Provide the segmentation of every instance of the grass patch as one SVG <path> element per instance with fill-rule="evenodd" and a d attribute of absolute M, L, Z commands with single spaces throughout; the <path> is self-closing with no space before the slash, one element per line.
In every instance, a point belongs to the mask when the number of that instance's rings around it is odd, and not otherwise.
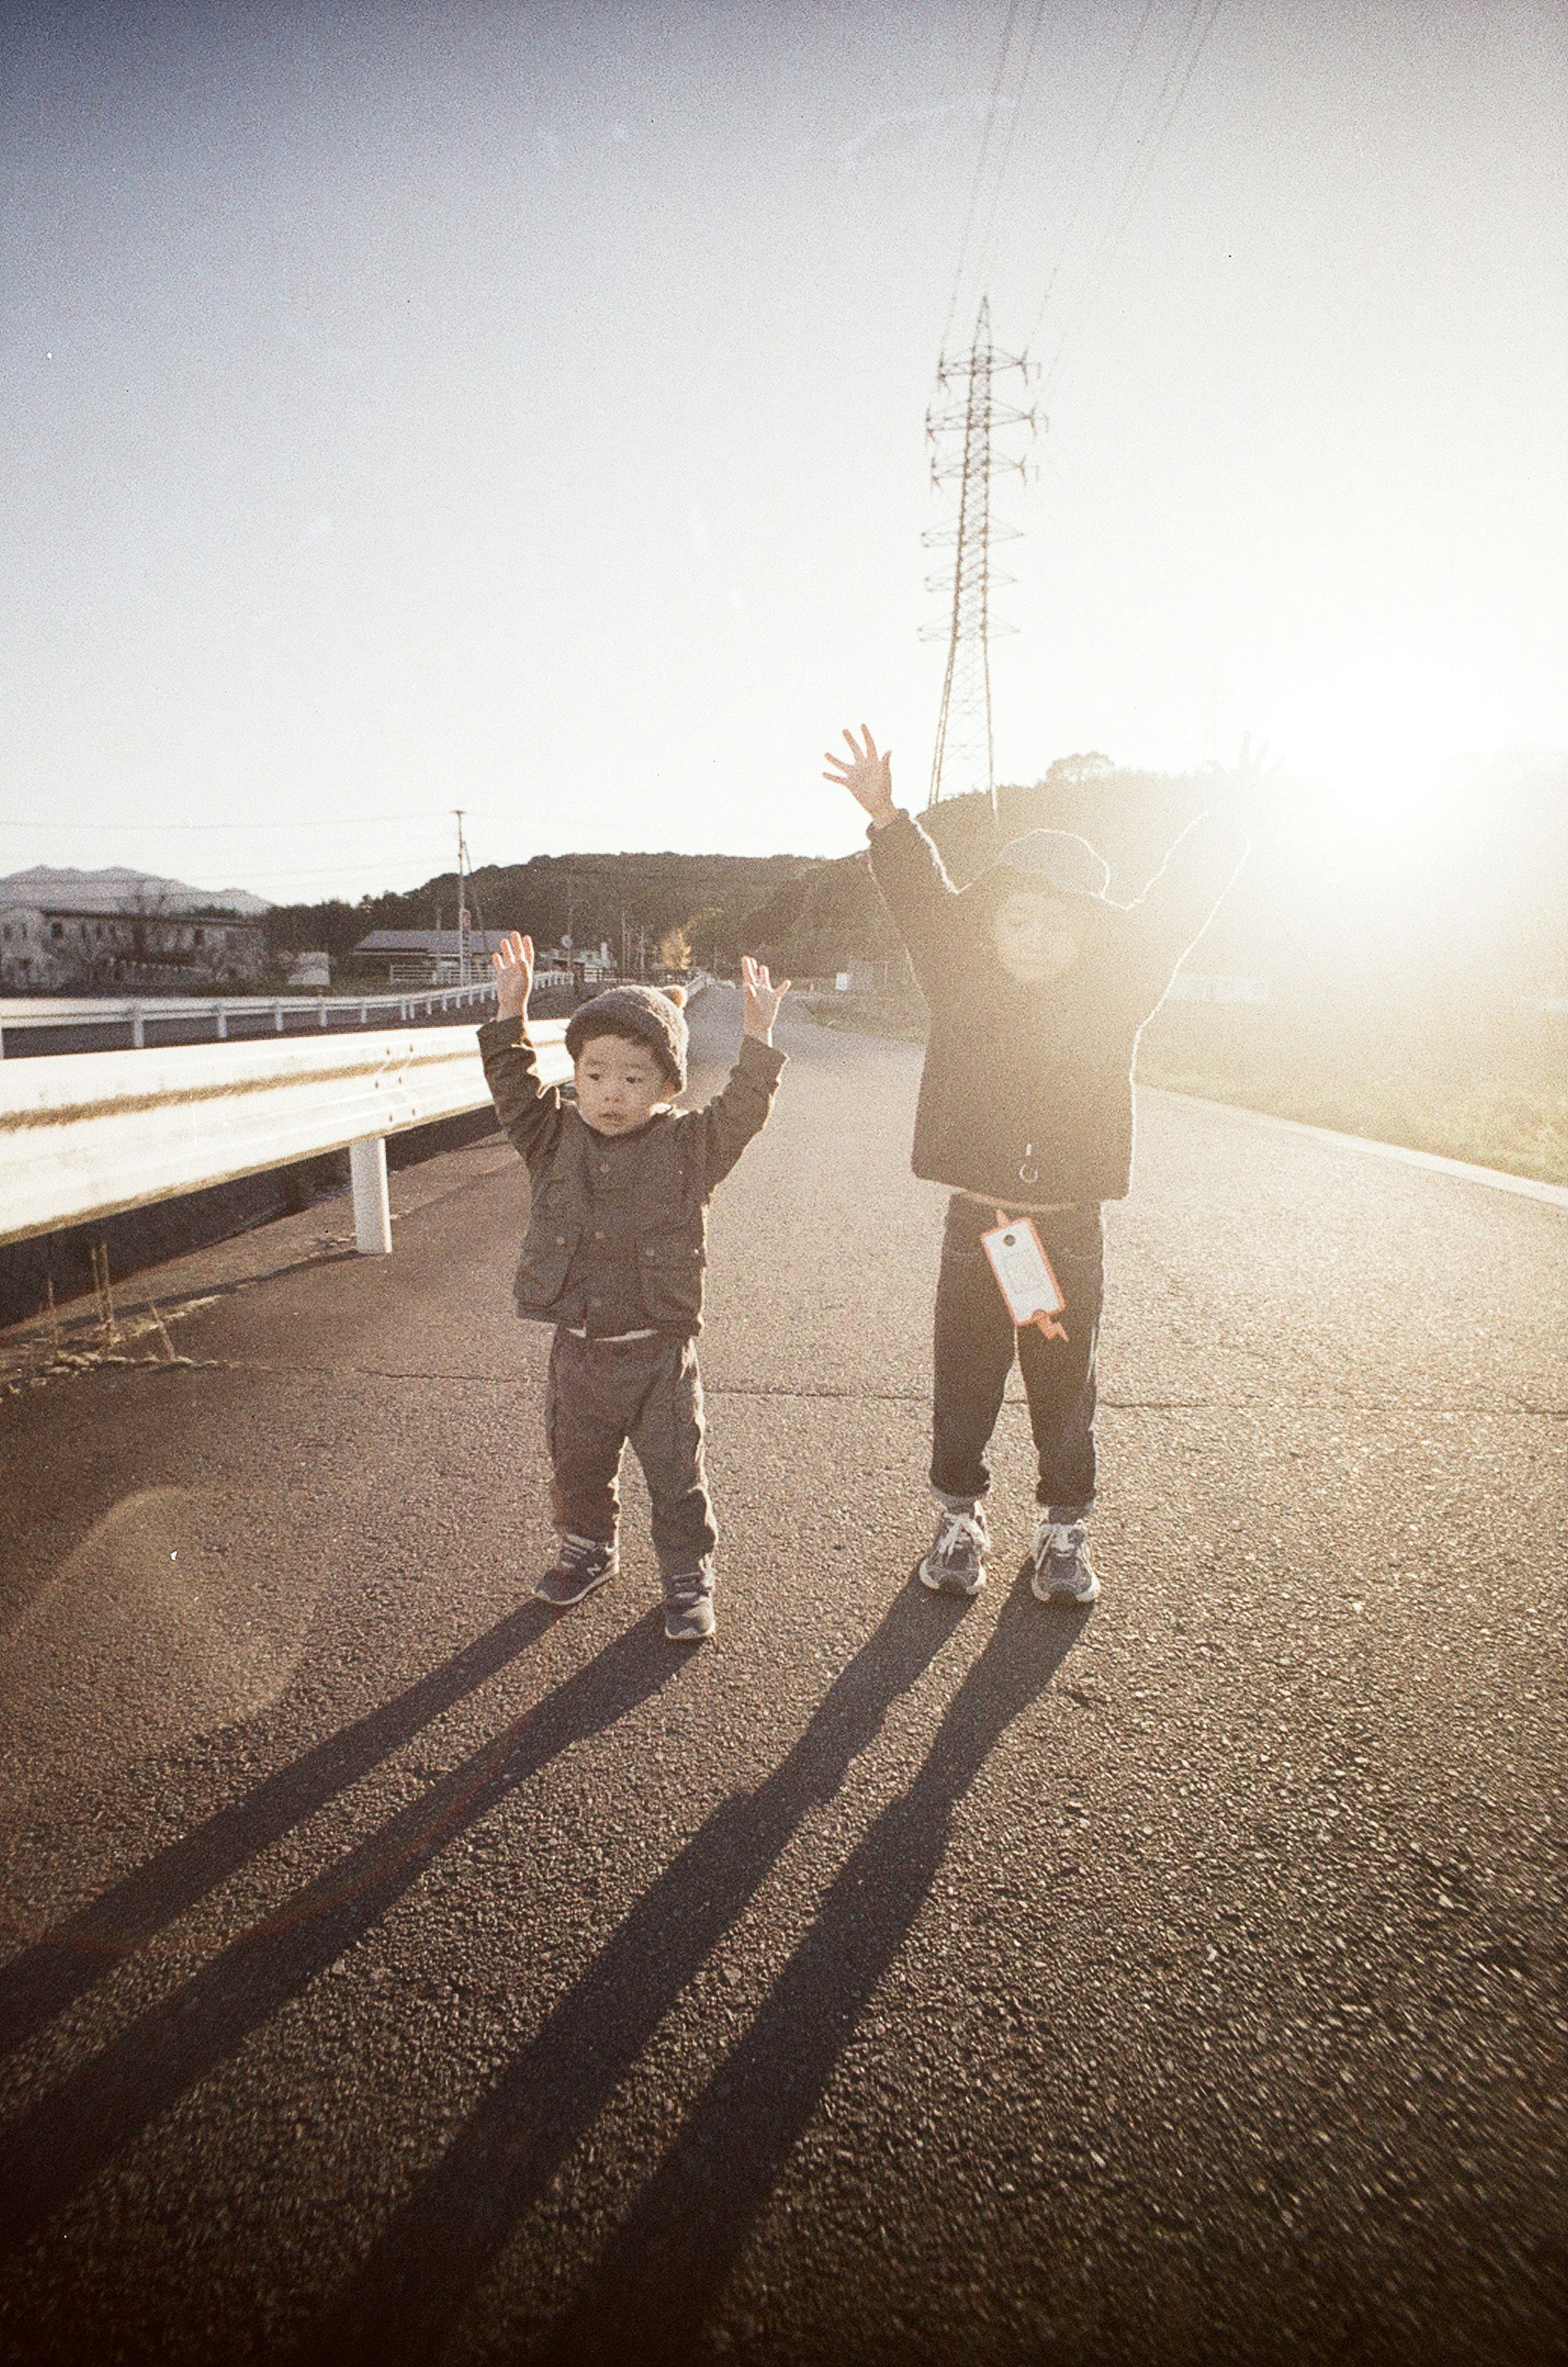
<path fill-rule="evenodd" d="M 1286 1065 L 1257 1060 L 1194 1062 L 1179 1054 L 1139 1048 L 1138 1080 L 1153 1087 L 1236 1104 L 1302 1122 L 1559 1184 L 1568 1185 L 1568 1093 L 1540 1083 L 1478 1076 L 1456 1084 L 1414 1067 L 1367 1076 L 1346 1075 L 1328 1081 Z"/>
<path fill-rule="evenodd" d="M 1259 1017 L 1240 1018 L 1223 1028 L 1190 1029 L 1161 1014 L 1139 1046 L 1137 1081 L 1152 1087 L 1221 1102 L 1557 1184 L 1568 1186 L 1568 1093 L 1556 1081 L 1562 1063 L 1536 1054 L 1522 1075 L 1474 1073 L 1455 1080 L 1425 1065 L 1362 1052 L 1331 1070 L 1314 1049 L 1273 1038 Z M 927 1036 L 924 1010 L 896 996 L 844 994 L 820 998 L 808 1007 L 818 1025 L 919 1043 Z"/>

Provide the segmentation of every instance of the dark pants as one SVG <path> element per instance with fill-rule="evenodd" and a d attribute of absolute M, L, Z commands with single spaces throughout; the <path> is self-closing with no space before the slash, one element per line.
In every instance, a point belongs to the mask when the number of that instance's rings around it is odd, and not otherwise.
<path fill-rule="evenodd" d="M 1100 1207 L 1093 1204 L 1032 1218 L 1066 1301 L 1058 1321 L 1068 1334 L 1066 1342 L 1044 1336 L 1034 1324 L 1016 1330 L 979 1238 L 997 1222 L 994 1208 L 954 1195 L 946 1219 L 936 1300 L 932 1486 L 938 1496 L 965 1503 L 985 1496 L 992 1478 L 986 1455 L 1016 1353 L 1021 1368 L 1038 1459 L 1037 1501 L 1064 1521 L 1084 1516 L 1092 1506 L 1095 1486 L 1096 1349 L 1103 1288 L 1102 1227 Z"/>
<path fill-rule="evenodd" d="M 704 1401 L 694 1342 L 662 1335 L 622 1344 L 583 1340 L 561 1327 L 554 1336 L 548 1371 L 546 1416 L 547 1446 L 552 1467 L 552 1512 L 557 1529 L 594 1542 L 614 1542 L 619 1515 L 618 1476 L 623 1447 L 629 1441 L 641 1464 L 651 1499 L 651 1534 L 662 1577 L 689 1573 L 706 1564 L 717 1541 L 705 1480 Z"/>

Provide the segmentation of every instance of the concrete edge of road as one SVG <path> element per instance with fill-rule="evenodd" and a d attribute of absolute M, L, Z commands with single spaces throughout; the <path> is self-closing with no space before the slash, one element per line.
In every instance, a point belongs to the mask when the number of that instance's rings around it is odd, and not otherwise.
<path fill-rule="evenodd" d="M 1141 1084 L 1137 1090 L 1168 1100 L 1179 1100 L 1235 1119 L 1292 1132 L 1493 1188 L 1502 1190 L 1568 1210 L 1568 1187 L 1461 1161 L 1374 1138 L 1334 1131 L 1243 1105 Z"/>

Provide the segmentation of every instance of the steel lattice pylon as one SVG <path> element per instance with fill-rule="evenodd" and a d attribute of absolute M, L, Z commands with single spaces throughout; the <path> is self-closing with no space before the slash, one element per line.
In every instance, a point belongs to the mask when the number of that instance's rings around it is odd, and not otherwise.
<path fill-rule="evenodd" d="M 938 395 L 926 414 L 933 487 L 956 479 L 960 487 L 957 522 L 922 536 L 925 547 L 954 547 L 949 615 L 923 630 L 922 639 L 947 639 L 948 657 L 934 747 L 928 806 L 945 797 L 979 789 L 994 798 L 994 760 L 988 651 L 991 632 L 1011 630 L 990 615 L 992 587 L 1011 580 L 992 571 L 990 549 L 993 540 L 1017 538 L 1019 530 L 992 523 L 989 496 L 990 477 L 1005 469 L 1025 473 L 1026 461 L 993 451 L 993 436 L 998 430 L 1024 425 L 1033 435 L 1039 424 L 1035 411 L 998 407 L 993 395 L 993 378 L 1018 369 L 1027 384 L 1032 367 L 1025 357 L 1000 354 L 991 344 L 987 297 L 980 302 L 971 347 L 966 353 L 940 358 L 937 375 Z M 946 573 L 928 579 L 928 590 L 948 588 Z"/>

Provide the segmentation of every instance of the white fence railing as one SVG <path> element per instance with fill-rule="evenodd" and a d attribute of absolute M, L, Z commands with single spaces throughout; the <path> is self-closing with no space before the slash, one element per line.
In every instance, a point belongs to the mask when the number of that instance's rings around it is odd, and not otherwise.
<path fill-rule="evenodd" d="M 390 1250 L 385 1143 L 389 1135 L 484 1106 L 490 1100 L 474 1031 L 460 1025 L 318 1037 L 303 1036 L 36 1057 L 0 1065 L 0 1246 L 341 1150 L 350 1150 L 357 1247 L 367 1252 Z M 529 1027 L 546 1084 L 565 1083 L 571 1076 L 563 1021 L 533 1020 Z M 714 981 L 700 972 L 689 981 L 689 999 Z"/>
<path fill-rule="evenodd" d="M 213 1041 L 228 1041 L 231 1023 L 265 1023 L 277 1035 L 284 1034 L 286 1019 L 305 1020 L 323 1033 L 332 1029 L 333 1014 L 354 1014 L 351 1023 L 366 1028 L 374 1018 L 406 1026 L 436 1013 L 484 1008 L 494 1001 L 494 984 L 485 980 L 467 986 L 393 989 L 353 996 L 266 996 L 105 998 L 0 998 L 0 1058 L 5 1057 L 6 1036 L 49 1029 L 130 1026 L 133 1048 L 143 1048 L 148 1023 L 201 1024 L 211 1027 Z M 570 973 L 541 972 L 536 984 L 570 983 Z"/>
<path fill-rule="evenodd" d="M 485 1105 L 490 1098 L 473 1031 L 461 1027 L 433 1027 L 315 1040 L 306 1037 L 31 1058 L 0 1067 L 0 1244 L 59 1229 L 347 1147 L 351 1152 L 357 1245 L 364 1251 L 390 1250 L 384 1142 L 389 1135 Z M 547 1082 L 563 1082 L 570 1076 L 562 1021 L 532 1024 Z"/>

